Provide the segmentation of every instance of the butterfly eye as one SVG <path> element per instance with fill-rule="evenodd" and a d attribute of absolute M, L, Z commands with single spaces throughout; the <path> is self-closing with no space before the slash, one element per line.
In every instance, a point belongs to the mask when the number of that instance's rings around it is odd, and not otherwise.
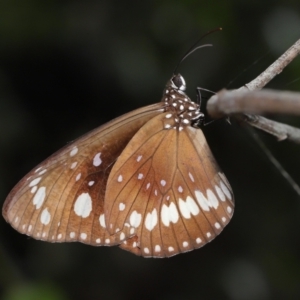
<path fill-rule="evenodd" d="M 173 87 L 177 89 L 178 90 L 184 91 L 186 88 L 186 84 L 184 78 L 179 74 L 175 75 L 174 75 L 171 80 L 173 84 Z"/>

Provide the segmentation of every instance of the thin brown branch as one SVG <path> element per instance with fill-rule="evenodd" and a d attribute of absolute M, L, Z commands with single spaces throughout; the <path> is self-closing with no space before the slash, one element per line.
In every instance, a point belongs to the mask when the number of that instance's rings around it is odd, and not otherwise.
<path fill-rule="evenodd" d="M 287 139 L 299 143 L 300 130 L 291 126 L 270 120 L 253 114 L 274 113 L 283 114 L 300 115 L 300 93 L 283 91 L 266 90 L 258 91 L 262 88 L 285 68 L 296 56 L 300 54 L 300 40 L 299 40 L 291 47 L 278 59 L 255 79 L 249 83 L 237 90 L 229 91 L 223 90 L 211 97 L 207 104 L 207 111 L 212 118 L 220 118 L 225 116 L 234 115 L 240 119 L 255 127 L 265 131 L 275 136 L 280 140 Z M 242 116 L 236 114 L 243 114 Z"/>
<path fill-rule="evenodd" d="M 281 123 L 271 120 L 268 119 L 261 116 L 246 114 L 240 115 L 240 117 L 250 125 L 266 132 L 274 136 L 280 141 L 287 139 L 296 143 L 300 143 L 300 129 Z"/>
<path fill-rule="evenodd" d="M 300 39 L 293 45 L 283 54 L 271 65 L 263 72 L 256 78 L 249 83 L 245 85 L 248 90 L 252 91 L 261 89 L 268 83 L 277 75 L 281 73 L 284 68 L 298 55 L 300 54 Z M 242 88 L 245 89 L 245 87 Z"/>
<path fill-rule="evenodd" d="M 250 113 L 255 114 L 274 113 L 279 114 L 300 115 L 300 93 L 296 92 L 270 90 L 266 89 L 259 91 L 247 91 L 235 90 L 231 91 L 223 90 L 212 97 L 207 104 L 207 110 L 212 118 L 218 118 L 238 113 Z"/>

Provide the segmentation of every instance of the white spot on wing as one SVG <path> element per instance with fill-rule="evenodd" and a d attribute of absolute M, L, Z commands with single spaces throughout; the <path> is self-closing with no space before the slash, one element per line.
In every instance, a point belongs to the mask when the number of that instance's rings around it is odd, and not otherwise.
<path fill-rule="evenodd" d="M 224 202 L 226 199 L 225 195 L 219 187 L 220 186 L 215 185 L 215 189 L 219 198 L 220 198 L 220 200 Z"/>
<path fill-rule="evenodd" d="M 209 206 L 210 208 L 210 203 L 204 196 L 200 191 L 195 191 L 196 198 L 198 203 L 202 209 L 202 210 L 207 211 L 211 210 L 210 209 Z"/>
<path fill-rule="evenodd" d="M 74 162 L 72 163 L 70 168 L 73 169 L 77 166 L 78 162 Z"/>
<path fill-rule="evenodd" d="M 227 208 L 227 212 L 230 213 L 232 212 L 232 209 L 229 205 Z"/>
<path fill-rule="evenodd" d="M 215 208 L 216 209 L 218 208 L 219 204 L 219 202 L 217 198 L 213 192 L 209 189 L 206 189 L 208 190 L 206 191 L 208 200 L 210 202 L 211 206 Z"/>
<path fill-rule="evenodd" d="M 139 155 L 136 160 L 138 162 L 142 159 L 142 155 Z"/>
<path fill-rule="evenodd" d="M 138 180 L 141 180 L 142 179 L 144 175 L 141 173 L 139 173 L 138 176 Z"/>
<path fill-rule="evenodd" d="M 146 247 L 145 246 L 144 251 L 147 255 L 148 254 L 150 253 L 149 249 Z"/>
<path fill-rule="evenodd" d="M 79 173 L 78 175 L 77 173 L 76 180 L 77 181 L 80 179 L 81 175 L 81 173 Z"/>
<path fill-rule="evenodd" d="M 192 197 L 188 196 L 187 196 L 186 200 L 186 204 L 188 208 L 192 215 L 197 216 L 200 211 L 199 207 L 198 206 Z"/>
<path fill-rule="evenodd" d="M 166 181 L 165 180 L 161 180 L 160 182 L 162 186 L 165 186 L 166 185 Z"/>
<path fill-rule="evenodd" d="M 42 212 L 40 219 L 41 223 L 44 225 L 48 225 L 50 223 L 51 217 L 50 212 L 49 214 L 48 208 L 45 208 Z"/>
<path fill-rule="evenodd" d="M 182 186 L 179 186 L 178 188 L 178 192 L 181 193 L 183 192 L 183 190 Z"/>
<path fill-rule="evenodd" d="M 120 204 L 119 202 L 119 210 L 122 211 L 125 209 L 125 204 L 121 202 Z"/>
<path fill-rule="evenodd" d="M 102 161 L 100 157 L 101 153 L 98 153 L 94 156 L 93 161 L 93 165 L 97 167 L 101 165 Z"/>
<path fill-rule="evenodd" d="M 140 225 L 141 221 L 141 214 L 139 214 L 135 209 L 131 214 L 130 218 L 130 222 L 131 226 L 136 228 Z"/>
<path fill-rule="evenodd" d="M 232 197 L 230 192 L 226 185 L 221 181 L 220 182 L 220 186 L 222 190 L 228 199 L 232 200 Z"/>
<path fill-rule="evenodd" d="M 87 234 L 85 233 L 81 233 L 80 236 L 81 239 L 85 240 L 87 238 Z"/>
<path fill-rule="evenodd" d="M 221 227 L 219 223 L 217 221 L 214 225 L 216 229 L 220 229 Z"/>
<path fill-rule="evenodd" d="M 164 225 L 168 227 L 170 223 L 170 222 L 175 223 L 177 223 L 179 216 L 178 211 L 174 203 L 175 202 L 171 202 L 169 206 L 165 205 L 167 204 L 163 204 L 161 211 L 161 218 Z"/>
<path fill-rule="evenodd" d="M 195 181 L 193 176 L 189 171 L 189 174 L 188 174 L 191 181 L 194 182 Z"/>
<path fill-rule="evenodd" d="M 174 250 L 174 248 L 170 246 L 169 248 L 168 246 L 168 251 L 171 252 L 175 251 Z"/>
<path fill-rule="evenodd" d="M 119 175 L 117 180 L 118 182 L 122 182 L 123 178 L 123 176 L 121 175 Z"/>
<path fill-rule="evenodd" d="M 199 244 L 202 242 L 201 238 L 198 237 L 196 240 L 196 243 Z"/>
<path fill-rule="evenodd" d="M 32 229 L 32 225 L 29 225 L 28 230 L 28 232 L 31 232 Z"/>
<path fill-rule="evenodd" d="M 161 250 L 161 249 L 160 245 L 156 245 L 155 248 L 155 252 L 160 252 Z"/>
<path fill-rule="evenodd" d="M 36 193 L 33 198 L 33 205 L 35 205 L 37 210 L 38 209 L 41 208 L 44 202 L 46 195 L 46 187 L 40 187 Z"/>
<path fill-rule="evenodd" d="M 96 182 L 94 181 L 89 181 L 88 184 L 90 186 L 91 186 Z"/>
<path fill-rule="evenodd" d="M 191 215 L 191 214 L 195 216 L 199 214 L 200 210 L 198 206 L 194 200 L 189 196 L 188 195 L 185 202 L 183 199 L 179 198 L 179 208 L 181 213 L 186 219 L 190 219 Z"/>
<path fill-rule="evenodd" d="M 122 232 L 120 235 L 120 240 L 124 240 L 125 238 L 125 234 Z"/>
<path fill-rule="evenodd" d="M 29 183 L 29 187 L 32 187 L 36 185 L 40 182 L 41 178 L 42 177 L 38 177 L 36 178 Z"/>
<path fill-rule="evenodd" d="M 85 218 L 89 216 L 92 210 L 92 200 L 90 195 L 88 194 L 90 193 L 83 193 L 77 197 L 74 207 L 74 211 L 76 214 L 77 215 L 83 218 Z"/>
<path fill-rule="evenodd" d="M 224 217 L 222 217 L 222 221 L 225 223 L 226 222 L 226 218 Z"/>
<path fill-rule="evenodd" d="M 146 217 L 145 222 L 145 227 L 150 231 L 154 230 L 153 229 L 157 224 L 158 219 L 157 215 L 157 211 L 155 207 L 152 212 L 152 213 L 149 212 Z"/>
<path fill-rule="evenodd" d="M 190 219 L 191 215 L 190 216 L 190 212 L 186 204 L 186 203 L 183 199 L 179 198 L 179 208 L 181 213 L 184 218 L 189 219 Z"/>
<path fill-rule="evenodd" d="M 42 167 L 38 167 L 34 172 L 35 173 L 42 169 Z M 28 180 L 30 178 L 29 176 Z"/>
<path fill-rule="evenodd" d="M 36 191 L 38 187 L 37 186 L 33 186 L 31 190 L 31 192 L 33 195 Z"/>
<path fill-rule="evenodd" d="M 209 239 L 211 237 L 211 233 L 209 232 L 206 233 L 206 234 Z"/>
<path fill-rule="evenodd" d="M 75 232 L 70 232 L 70 238 L 73 238 L 71 239 L 75 238 Z"/>
<path fill-rule="evenodd" d="M 38 173 L 40 175 L 44 175 L 42 174 L 46 173 L 47 169 L 45 169 L 43 170 Z"/>
<path fill-rule="evenodd" d="M 99 238 L 97 238 L 96 241 L 97 244 L 100 244 L 101 243 L 101 239 Z"/>
<path fill-rule="evenodd" d="M 183 242 L 183 247 L 188 247 L 188 242 L 186 241 Z"/>
<path fill-rule="evenodd" d="M 70 155 L 71 157 L 76 155 L 78 153 L 78 149 L 75 145 L 70 152 Z"/>
<path fill-rule="evenodd" d="M 99 218 L 100 225 L 104 228 L 106 228 L 105 217 L 104 213 L 103 215 L 102 213 Z"/>

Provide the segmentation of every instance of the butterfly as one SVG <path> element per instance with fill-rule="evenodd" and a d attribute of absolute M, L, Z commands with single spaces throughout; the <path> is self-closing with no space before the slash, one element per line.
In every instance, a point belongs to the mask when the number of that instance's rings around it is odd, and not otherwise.
<path fill-rule="evenodd" d="M 234 207 L 234 197 L 229 183 L 217 164 L 199 125 L 203 123 L 204 115 L 200 110 L 200 105 L 192 101 L 185 93 L 186 84 L 182 75 L 176 74 L 168 81 L 161 102 L 140 108 L 117 118 L 97 128 L 69 144 L 48 158 L 31 171 L 15 186 L 6 199 L 3 208 L 3 216 L 16 230 L 35 239 L 51 242 L 79 242 L 95 246 L 111 246 L 116 245 L 137 255 L 148 257 L 168 257 L 199 248 L 212 240 L 219 234 L 232 218 Z"/>

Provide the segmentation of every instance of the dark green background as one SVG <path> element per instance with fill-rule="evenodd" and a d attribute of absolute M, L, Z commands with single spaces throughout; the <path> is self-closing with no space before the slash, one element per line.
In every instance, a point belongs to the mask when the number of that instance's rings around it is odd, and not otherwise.
<path fill-rule="evenodd" d="M 26 1 L 0 1 L 0 197 L 2 203 L 14 184 L 38 163 L 71 140 L 114 117 L 144 105 L 160 101 L 163 89 L 175 66 L 186 50 L 203 34 L 211 29 L 221 26 L 224 30 L 205 38 L 204 43 L 214 43 L 213 47 L 200 50 L 187 59 L 179 68 L 188 83 L 188 95 L 194 100 L 196 86 L 216 91 L 226 87 L 236 88 L 252 80 L 300 37 L 300 0 L 259 1 L 255 0 L 201 1 L 43 1 Z M 300 199 L 268 160 L 245 128 L 234 122 L 230 125 L 224 121 L 219 121 L 204 129 L 212 150 L 234 189 L 236 208 L 233 220 L 217 239 L 202 249 L 168 259 L 146 259 L 138 257 L 117 248 L 95 248 L 79 244 L 51 244 L 33 240 L 14 231 L 4 220 L 0 220 L 0 285 L 2 299 L 216 299 L 250 300 L 285 299 L 300 299 Z M 261 137 L 292 176 L 300 185 L 300 147 L 288 142 L 279 142 L 263 133 Z M 298 57 L 268 87 L 300 91 L 300 61 Z M 299 118 L 276 116 L 277 120 L 300 127 Z"/>

